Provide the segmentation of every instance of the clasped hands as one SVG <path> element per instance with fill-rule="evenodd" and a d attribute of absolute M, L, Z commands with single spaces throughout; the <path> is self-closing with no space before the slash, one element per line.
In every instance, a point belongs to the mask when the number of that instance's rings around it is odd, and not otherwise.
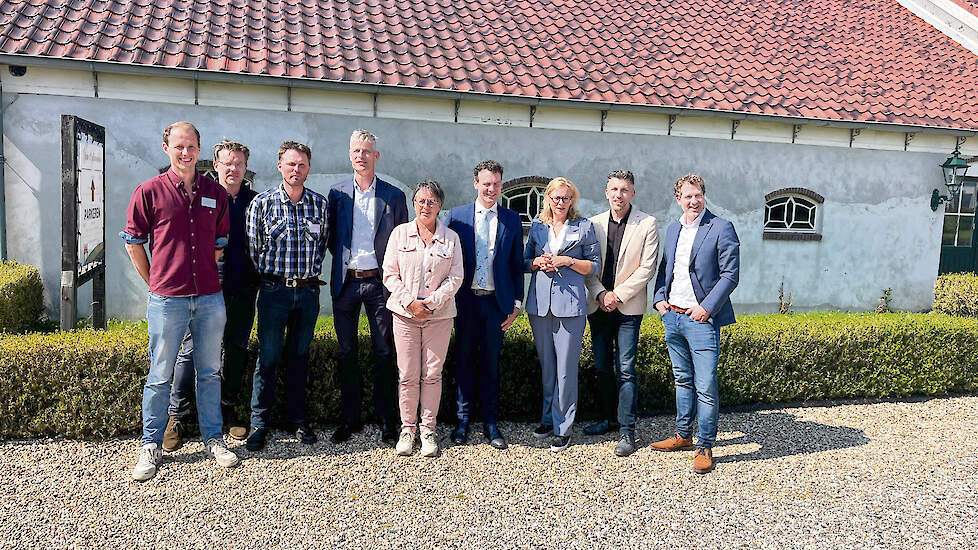
<path fill-rule="evenodd" d="M 430 303 L 429 297 L 424 299 L 416 299 L 409 304 L 406 309 L 412 316 L 414 318 L 418 320 L 424 320 L 430 317 L 434 310 L 426 308 L 426 305 Z"/>
<path fill-rule="evenodd" d="M 558 267 L 569 267 L 574 261 L 574 259 L 568 256 L 562 256 L 553 254 L 549 252 L 545 252 L 533 260 L 532 265 L 539 270 L 546 271 L 557 271 Z"/>

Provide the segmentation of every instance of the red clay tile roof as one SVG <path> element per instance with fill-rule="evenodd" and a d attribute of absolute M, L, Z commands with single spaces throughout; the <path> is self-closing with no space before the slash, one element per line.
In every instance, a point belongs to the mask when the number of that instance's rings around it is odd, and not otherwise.
<path fill-rule="evenodd" d="M 0 0 L 0 53 L 348 82 L 652 106 L 679 107 L 810 118 L 978 129 L 978 58 L 892 0 L 431 0 Z"/>
<path fill-rule="evenodd" d="M 974 0 L 951 0 L 956 4 L 960 6 L 970 12 L 974 15 L 978 16 L 978 1 Z"/>

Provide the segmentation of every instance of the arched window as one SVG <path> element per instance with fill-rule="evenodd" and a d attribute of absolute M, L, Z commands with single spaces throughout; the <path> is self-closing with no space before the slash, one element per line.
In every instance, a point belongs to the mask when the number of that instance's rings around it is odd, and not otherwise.
<path fill-rule="evenodd" d="M 514 179 L 504 183 L 499 201 L 501 205 L 517 212 L 520 216 L 525 233 L 527 232 L 533 219 L 539 214 L 544 198 L 544 191 L 551 178 L 539 176 L 527 176 Z"/>
<path fill-rule="evenodd" d="M 821 240 L 820 225 L 821 209 L 825 199 L 820 195 L 805 188 L 784 188 L 765 195 L 766 202 L 764 211 L 763 238 L 779 240 Z"/>
<path fill-rule="evenodd" d="M 219 183 L 219 178 L 211 160 L 198 160 L 196 167 L 197 172 L 210 178 Z M 245 175 L 242 179 L 242 185 L 248 188 L 253 188 L 255 174 L 252 170 L 247 170 Z M 159 169 L 159 173 L 162 174 L 166 172 L 170 166 L 166 166 Z"/>

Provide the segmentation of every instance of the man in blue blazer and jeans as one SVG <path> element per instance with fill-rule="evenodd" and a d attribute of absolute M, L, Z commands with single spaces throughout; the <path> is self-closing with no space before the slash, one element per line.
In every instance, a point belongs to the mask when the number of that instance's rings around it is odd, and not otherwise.
<path fill-rule="evenodd" d="M 395 420 L 395 375 L 391 312 L 386 307 L 388 292 L 382 283 L 383 276 L 381 268 L 390 234 L 397 226 L 408 221 L 405 193 L 375 176 L 375 166 L 380 154 L 376 147 L 377 136 L 359 128 L 353 132 L 350 141 L 350 158 L 354 173 L 352 177 L 332 186 L 328 195 L 328 248 L 332 255 L 331 290 L 335 329 L 339 348 L 339 372 L 343 423 L 330 438 L 336 443 L 345 441 L 361 429 L 361 376 L 358 366 L 358 328 L 361 305 L 365 308 L 369 325 L 374 358 L 373 395 L 375 413 L 381 423 L 383 440 L 392 442 L 396 439 L 400 423 Z"/>
<path fill-rule="evenodd" d="M 458 234 L 462 246 L 464 274 L 462 285 L 456 296 L 458 311 L 456 319 L 456 359 L 455 376 L 458 405 L 458 425 L 450 437 L 455 444 L 463 444 L 468 441 L 470 420 L 475 398 L 480 400 L 484 434 L 491 447 L 505 450 L 508 444 L 496 425 L 499 393 L 499 359 L 504 331 L 510 327 L 519 313 L 524 294 L 522 225 L 518 214 L 497 204 L 502 188 L 503 167 L 497 161 L 485 160 L 474 168 L 474 186 L 478 194 L 476 202 L 451 209 L 445 224 Z"/>
<path fill-rule="evenodd" d="M 698 423 L 693 471 L 703 474 L 713 470 L 712 448 L 716 439 L 719 407 L 717 373 L 721 327 L 736 322 L 729 296 L 739 283 L 739 241 L 733 224 L 708 212 L 705 206 L 705 183 L 700 176 L 691 174 L 682 177 L 674 184 L 674 195 L 684 214 L 667 228 L 663 256 L 658 271 L 653 302 L 663 321 L 666 341 L 675 377 L 677 412 L 677 432 L 675 436 L 652 444 L 652 448 L 662 451 L 674 451 L 693 448 L 693 419 Z"/>

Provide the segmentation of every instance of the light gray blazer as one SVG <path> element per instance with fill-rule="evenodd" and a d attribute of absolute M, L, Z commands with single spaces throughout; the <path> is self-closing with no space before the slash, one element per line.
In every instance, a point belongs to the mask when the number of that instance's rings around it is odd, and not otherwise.
<path fill-rule="evenodd" d="M 532 273 L 527 301 L 525 309 L 528 314 L 542 316 L 549 314 L 559 317 L 572 317 L 585 315 L 587 311 L 587 300 L 586 277 L 599 274 L 601 261 L 599 246 L 592 222 L 584 217 L 567 223 L 564 243 L 560 251 L 549 250 L 549 226 L 538 219 L 534 219 L 530 228 L 524 252 L 524 271 Z M 549 252 L 591 262 L 591 271 L 586 275 L 581 275 L 569 267 L 560 267 L 557 272 L 535 271 L 531 269 L 532 260 L 545 252 Z"/>

